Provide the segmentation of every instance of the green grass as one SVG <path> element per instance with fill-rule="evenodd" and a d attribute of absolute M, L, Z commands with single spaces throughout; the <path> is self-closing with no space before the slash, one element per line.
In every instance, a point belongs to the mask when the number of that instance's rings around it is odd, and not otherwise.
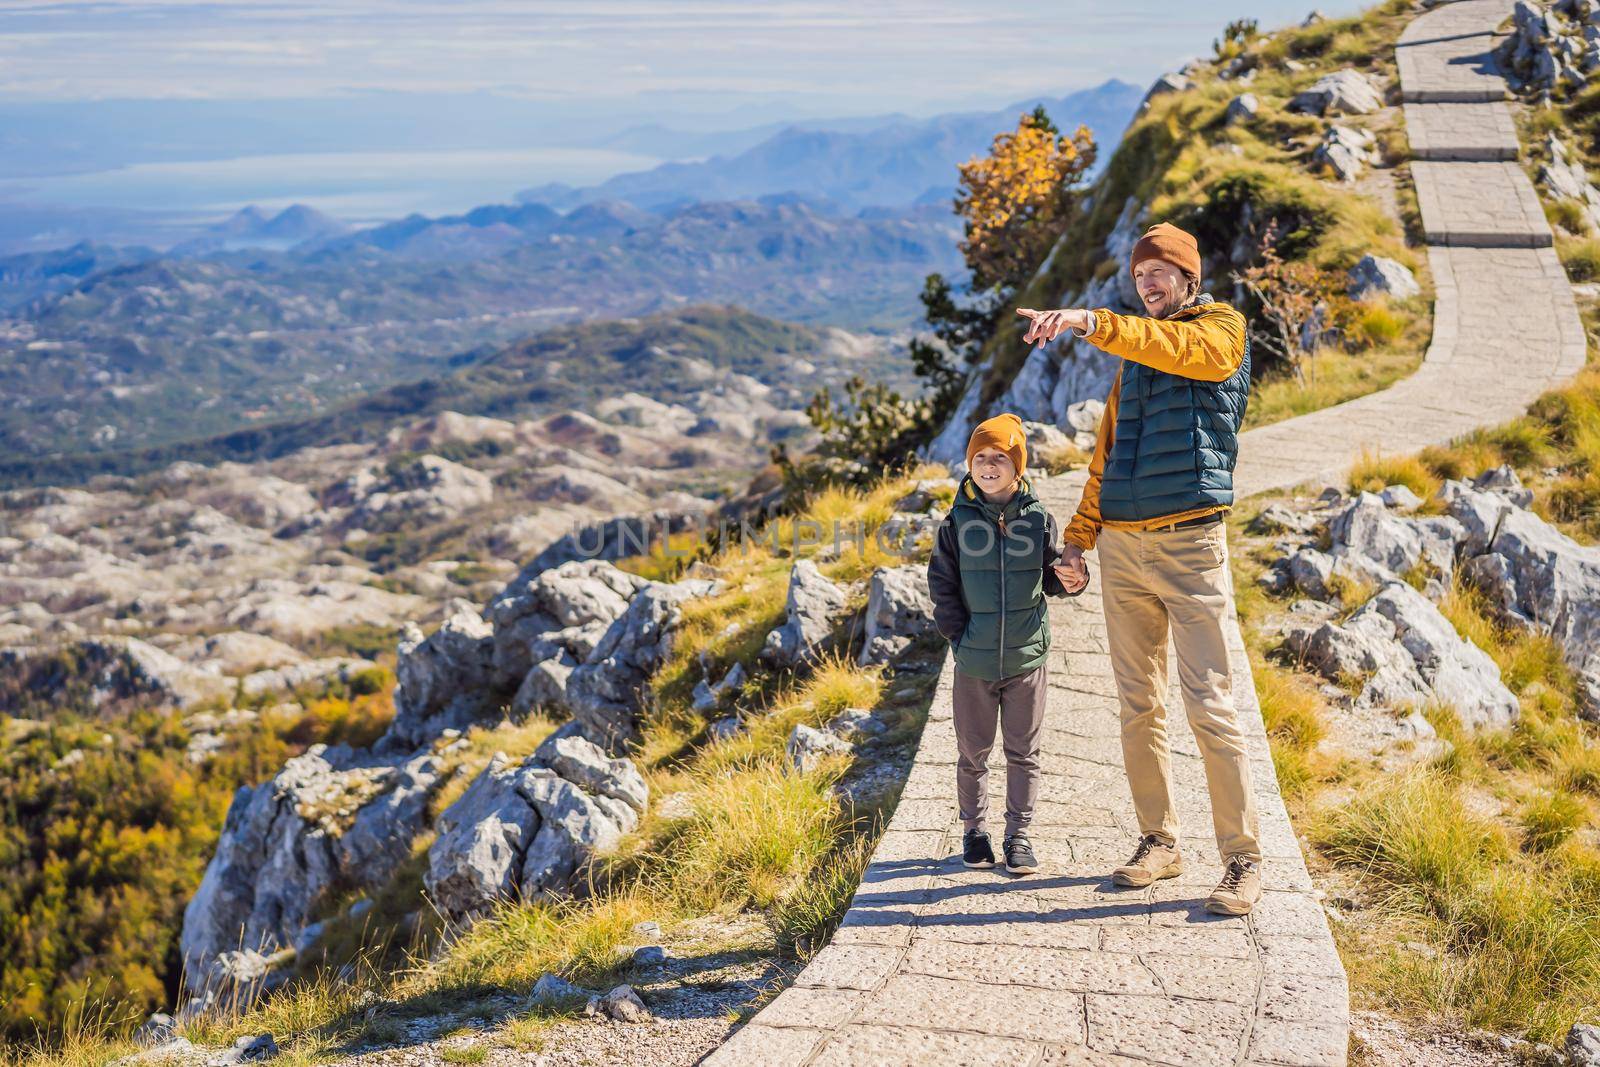
<path fill-rule="evenodd" d="M 1557 252 L 1571 279 L 1576 282 L 1592 281 L 1600 277 L 1600 238 L 1588 237 L 1564 238 L 1557 242 Z"/>
<path fill-rule="evenodd" d="M 1502 827 L 1468 808 L 1461 782 L 1424 769 L 1371 780 L 1347 804 L 1324 811 L 1312 829 L 1313 840 L 1327 857 L 1358 873 L 1383 910 L 1422 922 L 1427 935 L 1441 950 L 1436 960 L 1363 968 L 1376 986 L 1371 994 L 1391 1007 L 1419 1015 L 1454 1017 L 1466 1025 L 1526 1032 L 1538 1040 L 1559 1039 L 1576 1019 L 1587 1017 L 1600 993 L 1600 905 L 1590 857 L 1557 849 L 1525 854 Z M 1561 825 L 1562 816 L 1540 815 L 1538 825 Z"/>
<path fill-rule="evenodd" d="M 1275 373 L 1253 383 L 1243 428 L 1253 429 L 1335 405 L 1386 388 L 1415 371 L 1422 361 L 1423 347 L 1420 343 L 1407 346 L 1385 344 L 1370 352 L 1352 353 L 1333 348 L 1320 352 L 1308 362 L 1309 373 L 1304 383 L 1287 373 Z M 1398 323 L 1397 329 L 1419 330 L 1427 324 L 1427 318 L 1403 319 L 1385 308 L 1380 312 Z"/>
<path fill-rule="evenodd" d="M 1352 493 L 1378 492 L 1387 486 L 1404 485 L 1426 502 L 1440 487 L 1439 480 L 1423 461 L 1415 456 L 1387 456 L 1371 451 L 1365 451 L 1351 467 L 1348 477 L 1348 487 Z"/>

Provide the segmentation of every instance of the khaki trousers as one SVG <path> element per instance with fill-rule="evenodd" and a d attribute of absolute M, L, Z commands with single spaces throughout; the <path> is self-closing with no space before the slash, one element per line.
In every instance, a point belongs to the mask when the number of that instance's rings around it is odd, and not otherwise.
<path fill-rule="evenodd" d="M 1101 583 L 1110 656 L 1121 704 L 1121 737 L 1126 771 L 1141 832 L 1175 845 L 1179 832 L 1179 818 L 1173 805 L 1166 709 L 1169 631 L 1175 648 L 1180 687 L 1189 722 L 1203 760 L 1212 807 L 1215 834 L 1223 861 L 1239 855 L 1260 862 L 1259 832 L 1246 747 L 1232 699 L 1230 663 L 1222 625 L 1233 604 L 1224 521 L 1203 526 L 1147 531 L 1102 528 L 1098 541 Z"/>
<path fill-rule="evenodd" d="M 1047 661 L 1032 670 L 995 681 L 978 679 L 956 669 L 953 676 L 952 707 L 958 754 L 956 769 L 958 807 L 964 830 L 986 828 L 988 759 L 993 746 L 998 719 L 1007 766 L 1007 800 L 1004 831 L 1008 836 L 1030 825 L 1039 790 L 1041 734 L 1048 692 Z"/>

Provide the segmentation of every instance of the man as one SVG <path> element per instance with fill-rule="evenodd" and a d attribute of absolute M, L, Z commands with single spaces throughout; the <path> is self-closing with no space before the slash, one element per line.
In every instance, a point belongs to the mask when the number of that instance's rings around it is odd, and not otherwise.
<path fill-rule="evenodd" d="M 1110 656 L 1120 698 L 1124 761 L 1142 837 L 1130 860 L 1112 874 L 1117 885 L 1142 886 L 1181 873 L 1177 814 L 1173 807 L 1165 705 L 1169 631 L 1174 643 L 1185 709 L 1204 761 L 1217 841 L 1226 870 L 1206 906 L 1212 912 L 1242 916 L 1259 900 L 1261 854 L 1246 746 L 1233 704 L 1224 623 L 1232 601 L 1223 518 L 1233 502 L 1232 476 L 1250 385 L 1249 342 L 1244 318 L 1236 309 L 1201 292 L 1201 260 L 1195 237 L 1164 222 L 1150 228 L 1134 246 L 1129 264 L 1146 315 L 1117 315 L 1104 308 L 1017 312 L 1031 320 L 1025 341 L 1050 341 L 1068 328 L 1122 361 L 1106 404 L 1080 508 L 1064 532 L 1063 566 L 1086 579 L 1081 553 L 1098 545 Z"/>

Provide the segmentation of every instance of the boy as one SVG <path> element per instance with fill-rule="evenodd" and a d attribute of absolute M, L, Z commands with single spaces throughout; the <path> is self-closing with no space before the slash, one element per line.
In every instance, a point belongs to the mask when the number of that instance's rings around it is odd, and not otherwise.
<path fill-rule="evenodd" d="M 1004 412 L 977 425 L 967 445 L 968 473 L 958 485 L 955 501 L 940 528 L 928 568 L 936 628 L 954 647 L 953 715 L 958 747 L 957 796 L 964 831 L 963 860 L 967 867 L 992 868 L 997 863 L 985 826 L 987 802 L 987 760 L 993 745 L 998 718 L 1007 765 L 1007 796 L 1003 850 L 1006 871 L 1017 875 L 1036 872 L 1039 865 L 1026 832 L 1036 800 L 1040 775 L 1039 751 L 1047 688 L 1047 656 L 1051 641 L 1044 596 L 1078 595 L 1087 584 L 1087 568 L 1055 565 L 1061 553 L 1056 522 L 1035 495 L 1026 476 L 1025 434 L 1019 417 Z"/>

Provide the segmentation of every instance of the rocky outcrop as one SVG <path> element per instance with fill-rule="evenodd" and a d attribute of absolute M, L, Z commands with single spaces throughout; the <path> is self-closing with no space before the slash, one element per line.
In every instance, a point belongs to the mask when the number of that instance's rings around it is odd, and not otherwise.
<path fill-rule="evenodd" d="M 344 521 L 351 527 L 370 530 L 391 529 L 401 524 L 420 524 L 450 518 L 488 503 L 493 497 L 493 482 L 488 474 L 428 453 L 400 463 L 376 464 L 362 469 L 328 488 L 323 495 L 322 506 L 349 508 Z"/>
<path fill-rule="evenodd" d="M 1573 158 L 1565 144 L 1553 132 L 1546 135 L 1543 145 L 1548 158 L 1538 169 L 1537 178 L 1551 198 L 1575 204 L 1587 219 L 1591 228 L 1600 230 L 1600 192 L 1590 180 L 1586 169 L 1578 159 Z"/>
<path fill-rule="evenodd" d="M 502 589 L 486 611 L 494 630 L 494 667 L 498 686 L 521 685 L 534 665 L 553 659 L 565 666 L 567 673 L 590 655 L 599 644 L 610 625 L 626 611 L 631 597 L 651 583 L 645 578 L 621 570 L 601 559 L 568 561 L 547 569 L 530 565 Z"/>
<path fill-rule="evenodd" d="M 0 651 L 0 663 L 17 691 L 41 702 L 56 702 L 70 694 L 93 709 L 129 701 L 169 704 L 183 709 L 210 700 L 224 700 L 233 694 L 235 681 L 214 671 L 200 669 L 141 639 L 117 636 L 96 636 L 54 647 L 14 647 Z"/>
<path fill-rule="evenodd" d="M 853 750 L 848 741 L 834 733 L 798 723 L 793 729 L 786 743 L 785 753 L 789 765 L 801 773 L 806 773 L 816 768 L 823 760 L 832 755 L 848 754 Z"/>
<path fill-rule="evenodd" d="M 1311 512 L 1277 505 L 1271 517 L 1264 512 L 1256 528 L 1306 534 L 1326 523 L 1330 548 L 1282 542 L 1284 553 L 1261 580 L 1280 594 L 1294 589 L 1318 600 L 1335 599 L 1335 574 L 1382 586 L 1382 592 L 1342 625 L 1331 621 L 1289 631 L 1287 646 L 1331 679 L 1364 676 L 1359 700 L 1364 706 L 1395 705 L 1433 698 L 1456 707 L 1465 723 L 1474 728 L 1502 726 L 1514 719 L 1517 708 L 1486 655 L 1457 638 L 1429 601 L 1441 599 L 1456 576 L 1481 590 L 1500 625 L 1547 633 L 1578 677 L 1580 712 L 1600 720 L 1600 548 L 1578 544 L 1529 509 L 1533 495 L 1507 466 L 1482 472 L 1470 482 L 1448 480 L 1437 495 L 1448 515 L 1403 514 L 1424 503 L 1403 486 L 1388 486 L 1381 494 L 1363 493 L 1347 503 L 1336 493 Z M 1405 577 L 1421 585 L 1426 597 L 1408 588 Z"/>
<path fill-rule="evenodd" d="M 1307 89 L 1293 96 L 1288 105 L 1288 111 L 1319 115 L 1364 114 L 1383 108 L 1382 92 L 1369 76 L 1357 70 L 1346 68 L 1323 76 Z"/>
<path fill-rule="evenodd" d="M 1255 118 L 1259 112 L 1260 106 L 1258 99 L 1253 93 L 1246 92 L 1235 97 L 1228 104 L 1224 112 L 1224 125 L 1231 126 L 1242 123 L 1247 123 Z"/>
<path fill-rule="evenodd" d="M 1518 0 L 1512 12 L 1512 31 L 1494 52 L 1495 59 L 1514 89 L 1547 95 L 1557 89 L 1582 87 L 1600 65 L 1600 35 L 1595 32 L 1597 8 L 1593 0 L 1561 0 L 1547 8 L 1529 0 Z"/>
<path fill-rule="evenodd" d="M 1514 502 L 1521 487 L 1509 485 L 1501 475 L 1501 490 L 1474 487 L 1458 482 L 1448 483 L 1443 492 L 1452 514 L 1464 527 L 1462 574 L 1484 592 L 1502 624 L 1547 633 L 1559 644 L 1565 659 L 1578 676 L 1582 711 L 1591 719 L 1600 720 L 1600 547 L 1579 545 L 1531 511 Z"/>
<path fill-rule="evenodd" d="M 499 714 L 500 694 L 494 683 L 494 629 L 488 621 L 464 609 L 448 617 L 440 628 L 426 638 L 414 623 L 408 623 L 397 651 L 394 719 L 379 746 L 391 750 L 417 746 L 447 729 L 463 729 Z"/>
<path fill-rule="evenodd" d="M 574 877 L 591 857 L 615 847 L 621 836 L 634 828 L 648 801 L 648 786 L 629 760 L 609 758 L 600 748 L 578 734 L 572 723 L 547 739 L 534 754 L 515 766 L 499 752 L 459 799 L 439 817 L 439 835 L 429 849 L 429 865 L 425 880 L 430 896 L 452 920 L 476 916 L 503 900 L 552 900 L 572 895 Z"/>
<path fill-rule="evenodd" d="M 1421 289 L 1410 269 L 1390 258 L 1367 254 L 1347 272 L 1347 293 L 1353 300 L 1369 300 L 1380 297 L 1402 299 L 1418 295 Z"/>
<path fill-rule="evenodd" d="M 1366 167 L 1380 162 L 1381 158 L 1375 149 L 1376 137 L 1369 131 L 1353 127 L 1335 125 L 1328 128 L 1312 155 L 1312 162 L 1327 169 L 1342 182 L 1353 182 L 1360 177 Z"/>
<path fill-rule="evenodd" d="M 800 559 L 792 566 L 785 605 L 786 621 L 770 633 L 761 652 L 763 661 L 780 666 L 795 666 L 814 661 L 830 644 L 837 619 L 847 606 L 848 592 L 823 576 L 815 563 L 808 559 Z"/>
<path fill-rule="evenodd" d="M 884 664 L 894 661 L 919 637 L 934 632 L 932 623 L 933 609 L 925 565 L 905 565 L 891 568 L 880 568 L 874 571 L 870 583 L 865 622 L 865 639 L 858 661 L 861 665 Z"/>
<path fill-rule="evenodd" d="M 382 886 L 409 856 L 411 839 L 424 827 L 427 796 L 438 780 L 439 762 L 428 750 L 403 759 L 385 760 L 345 745 L 315 745 L 262 785 L 240 787 L 230 805 L 215 853 L 185 913 L 180 943 L 188 991 L 204 996 L 232 986 L 265 984 L 265 960 L 294 946 L 320 903 L 336 888 Z"/>
<path fill-rule="evenodd" d="M 710 579 L 690 579 L 669 585 L 654 582 L 635 594 L 626 611 L 609 626 L 599 643 L 582 664 L 574 668 L 566 681 L 565 702 L 588 736 L 612 748 L 636 736 L 643 691 L 650 676 L 669 656 L 684 600 L 710 594 L 720 586 Z"/>
<path fill-rule="evenodd" d="M 1404 582 L 1390 582 L 1342 624 L 1328 621 L 1316 627 L 1291 630 L 1286 638 L 1287 647 L 1331 681 L 1361 684 L 1356 701 L 1362 707 L 1410 708 L 1417 711 L 1434 701 L 1451 707 L 1469 729 L 1502 728 L 1519 717 L 1519 701 L 1502 683 L 1498 666 L 1486 653 L 1461 637 L 1431 601 Z M 1407 725 L 1419 734 L 1431 735 L 1432 729 L 1412 716 Z"/>

